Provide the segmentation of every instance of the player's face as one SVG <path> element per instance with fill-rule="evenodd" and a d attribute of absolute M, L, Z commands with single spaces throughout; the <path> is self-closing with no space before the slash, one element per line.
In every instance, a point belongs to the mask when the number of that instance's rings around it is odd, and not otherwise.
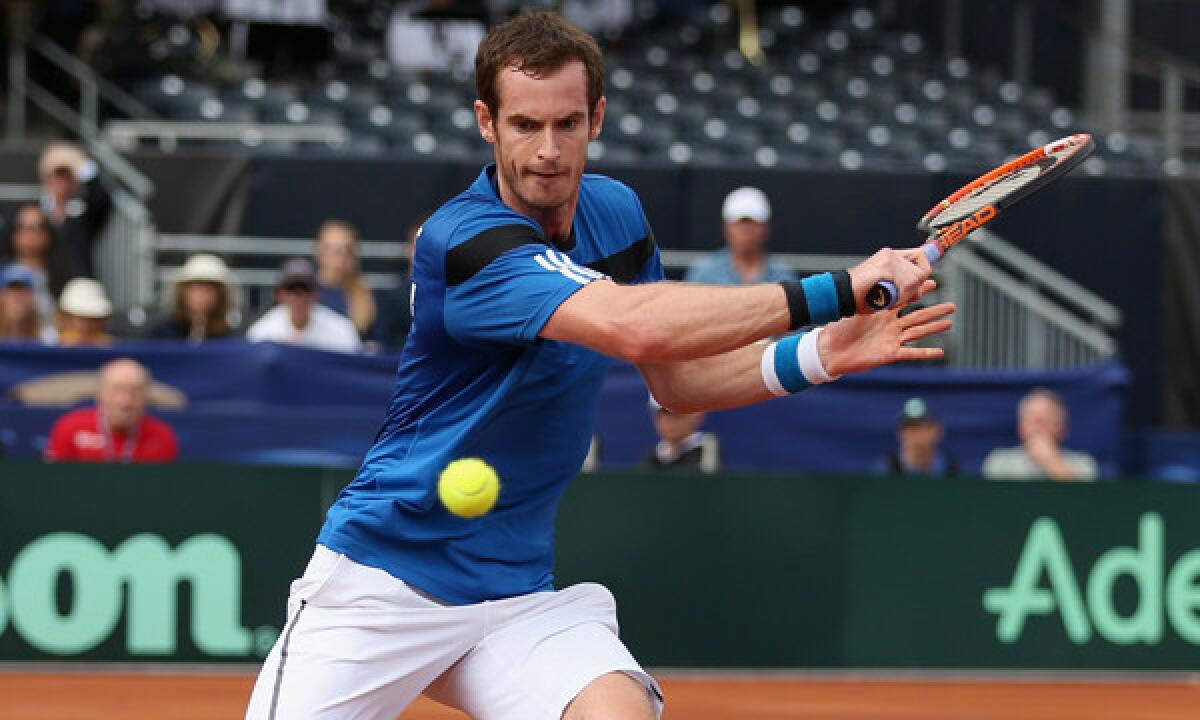
<path fill-rule="evenodd" d="M 512 208 L 542 222 L 558 213 L 573 213 L 589 142 L 599 134 L 605 101 L 599 100 L 595 113 L 588 114 L 586 69 L 581 62 L 574 61 L 543 77 L 533 77 L 511 67 L 501 71 L 497 84 L 498 94 L 497 116 L 493 117 L 483 101 L 476 101 L 475 108 L 482 134 L 494 147 L 502 199 Z"/>
<path fill-rule="evenodd" d="M 1062 409 L 1053 401 L 1047 397 L 1035 395 L 1024 402 L 1020 409 L 1020 414 L 1018 424 L 1018 433 L 1022 440 L 1035 436 L 1047 436 L 1057 441 L 1061 441 L 1066 436 L 1066 421 Z"/>

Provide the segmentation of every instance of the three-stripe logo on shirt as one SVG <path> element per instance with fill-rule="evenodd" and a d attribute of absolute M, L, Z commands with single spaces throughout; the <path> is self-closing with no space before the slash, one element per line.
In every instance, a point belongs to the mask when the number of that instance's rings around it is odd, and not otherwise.
<path fill-rule="evenodd" d="M 547 248 L 544 252 L 537 255 L 533 258 L 540 266 L 549 271 L 559 273 L 570 279 L 582 284 L 586 284 L 594 280 L 608 277 L 603 274 L 591 269 L 577 264 L 566 255 L 551 248 Z"/>

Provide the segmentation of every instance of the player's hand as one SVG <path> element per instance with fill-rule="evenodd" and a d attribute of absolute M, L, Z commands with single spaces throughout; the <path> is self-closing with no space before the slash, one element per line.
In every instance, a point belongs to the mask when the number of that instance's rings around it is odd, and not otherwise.
<path fill-rule="evenodd" d="M 910 347 L 910 343 L 947 331 L 953 326 L 949 316 L 957 310 L 953 303 L 942 303 L 901 316 L 898 309 L 894 309 L 846 318 L 825 326 L 819 337 L 818 351 L 824 368 L 832 375 L 863 371 L 898 361 L 933 360 L 944 357 L 944 349 L 935 347 Z"/>
<path fill-rule="evenodd" d="M 865 303 L 868 292 L 880 281 L 890 281 L 897 287 L 899 295 L 896 307 L 902 307 L 915 301 L 929 291 L 925 288 L 932 275 L 932 269 L 929 260 L 920 248 L 898 250 L 885 248 L 878 251 L 866 260 L 849 270 L 858 314 L 864 314 L 877 312 Z"/>

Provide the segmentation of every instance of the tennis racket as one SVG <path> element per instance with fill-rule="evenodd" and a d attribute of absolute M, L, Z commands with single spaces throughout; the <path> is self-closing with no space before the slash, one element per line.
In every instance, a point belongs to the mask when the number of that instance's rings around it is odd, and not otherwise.
<path fill-rule="evenodd" d="M 917 223 L 917 229 L 928 237 L 922 247 L 931 264 L 939 261 L 948 250 L 972 232 L 996 219 L 1000 214 L 1035 192 L 1042 189 L 1067 173 L 1079 164 L 1091 153 L 1095 146 L 1091 135 L 1084 133 L 1065 137 L 1033 150 L 986 173 L 960 188 L 930 209 Z M 885 280 L 877 283 L 867 294 L 866 304 L 877 311 L 894 307 L 899 297 L 899 291 L 893 282 Z"/>

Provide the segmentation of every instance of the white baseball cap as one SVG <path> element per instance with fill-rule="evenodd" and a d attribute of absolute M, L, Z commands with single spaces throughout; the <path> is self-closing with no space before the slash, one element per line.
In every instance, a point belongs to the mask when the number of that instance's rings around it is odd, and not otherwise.
<path fill-rule="evenodd" d="M 757 188 L 745 186 L 735 189 L 726 196 L 722 210 L 722 215 L 725 222 L 730 223 L 743 219 L 749 219 L 759 223 L 767 223 L 770 219 L 770 205 L 765 194 Z"/>
<path fill-rule="evenodd" d="M 112 305 L 108 298 L 102 285 L 93 279 L 84 277 L 78 277 L 69 281 L 65 286 L 61 294 L 59 304 L 62 311 L 75 316 L 90 318 L 106 318 L 112 314 Z"/>

